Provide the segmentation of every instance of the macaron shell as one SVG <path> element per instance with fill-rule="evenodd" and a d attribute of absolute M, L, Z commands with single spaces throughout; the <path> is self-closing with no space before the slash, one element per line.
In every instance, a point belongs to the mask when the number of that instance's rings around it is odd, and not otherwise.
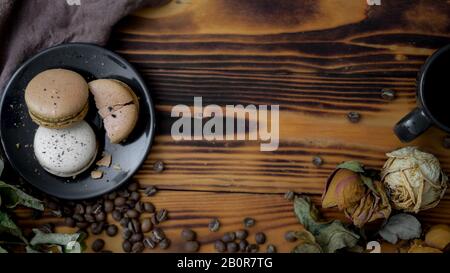
<path fill-rule="evenodd" d="M 59 129 L 54 129 L 43 127 L 39 127 L 34 138 L 34 152 L 37 159 L 40 164 L 44 169 L 53 174 L 62 177 L 70 177 L 79 174 L 89 168 L 94 161 L 97 153 L 98 147 L 94 131 L 84 120 L 69 128 Z"/>
<path fill-rule="evenodd" d="M 138 109 L 135 104 L 132 104 L 121 107 L 119 110 L 113 112 L 113 114 L 107 116 L 103 121 L 107 135 L 111 142 L 112 143 L 118 143 L 127 138 L 135 126 L 137 122 L 138 113 Z"/>
<path fill-rule="evenodd" d="M 72 117 L 68 117 L 67 119 L 57 120 L 47 120 L 41 117 L 35 115 L 33 112 L 29 111 L 29 114 L 32 120 L 39 125 L 42 126 L 50 128 L 65 128 L 69 127 L 78 122 L 82 121 L 86 116 L 88 112 L 89 108 L 88 102 L 80 113 Z"/>
<path fill-rule="evenodd" d="M 94 95 L 96 106 L 98 110 L 104 112 L 108 107 L 121 106 L 130 103 L 134 103 L 134 98 L 129 89 L 119 83 L 118 81 L 109 79 L 100 79 L 98 80 L 92 81 L 88 84 L 90 92 Z"/>
<path fill-rule="evenodd" d="M 35 76 L 28 84 L 25 90 L 25 101 L 30 112 L 35 116 L 48 121 L 61 121 L 78 115 L 82 112 L 88 101 L 89 92 L 88 85 L 84 78 L 76 72 L 64 69 L 50 69 L 42 72 Z"/>

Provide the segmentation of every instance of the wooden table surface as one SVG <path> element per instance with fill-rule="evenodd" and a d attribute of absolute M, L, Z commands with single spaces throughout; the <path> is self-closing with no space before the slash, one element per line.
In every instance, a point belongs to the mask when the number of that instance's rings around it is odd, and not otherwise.
<path fill-rule="evenodd" d="M 383 0 L 381 6 L 368 6 L 365 0 L 317 0 L 293 1 L 253 0 L 176 0 L 160 8 L 142 10 L 122 21 L 112 35 L 111 48 L 122 55 L 138 68 L 151 88 L 157 111 L 157 133 L 150 155 L 136 176 L 142 187 L 155 184 L 161 191 L 150 200 L 158 207 L 169 209 L 170 219 L 162 225 L 173 242 L 169 251 L 183 251 L 179 234 L 182 228 L 188 227 L 198 231 L 203 253 L 213 251 L 212 242 L 224 232 L 239 229 L 245 216 L 253 216 L 258 223 L 251 231 L 265 231 L 269 243 L 274 243 L 283 252 L 290 251 L 294 244 L 284 242 L 283 233 L 300 227 L 292 211 L 292 204 L 283 199 L 283 194 L 289 190 L 311 195 L 318 202 L 327 177 L 337 164 L 345 160 L 358 160 L 371 167 L 380 168 L 386 159 L 385 153 L 406 145 L 399 142 L 392 132 L 393 125 L 415 106 L 415 79 L 420 66 L 436 49 L 450 43 L 450 2 L 443 0 Z M 172 106 L 179 104 L 193 105 L 193 96 L 202 96 L 204 104 L 280 105 L 280 148 L 273 152 L 260 152 L 259 142 L 241 141 L 174 141 L 169 132 L 175 119 L 170 117 Z M 441 147 L 445 132 L 433 128 L 412 143 L 437 156 L 446 172 L 450 173 L 450 151 Z M 447 194 L 437 208 L 420 213 L 420 218 L 427 223 L 450 223 L 450 195 Z M 212 217 L 218 217 L 222 223 L 221 233 L 210 233 L 206 227 Z M 397 98 L 390 103 L 380 98 L 380 90 L 384 88 L 396 90 Z M 107 239 L 106 249 L 121 251 L 121 238 Z M 348 111 L 358 111 L 362 116 L 360 123 L 352 124 L 345 118 Z M 24 210 L 19 213 L 22 225 L 32 225 L 38 222 L 29 220 L 29 212 Z M 155 173 L 152 168 L 155 160 L 162 160 L 167 168 L 163 173 Z M 311 162 L 314 155 L 320 155 L 326 163 L 318 169 Z M 342 218 L 342 213 L 326 209 L 325 216 Z M 61 221 L 49 216 L 39 222 Z"/>

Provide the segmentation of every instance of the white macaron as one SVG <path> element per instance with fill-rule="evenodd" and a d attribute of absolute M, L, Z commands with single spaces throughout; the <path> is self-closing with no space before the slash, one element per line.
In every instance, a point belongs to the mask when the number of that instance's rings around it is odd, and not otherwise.
<path fill-rule="evenodd" d="M 62 177 L 71 177 L 81 173 L 89 168 L 95 160 L 97 154 L 98 146 L 94 131 L 85 121 L 82 121 L 69 128 L 55 129 L 48 128 L 40 126 L 37 130 L 34 139 L 34 152 L 37 159 L 41 166 L 50 173 Z"/>

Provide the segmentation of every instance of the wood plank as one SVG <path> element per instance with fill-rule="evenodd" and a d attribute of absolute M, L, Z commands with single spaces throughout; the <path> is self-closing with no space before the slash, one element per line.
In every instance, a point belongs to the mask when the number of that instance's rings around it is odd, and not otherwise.
<path fill-rule="evenodd" d="M 253 217 L 257 223 L 254 227 L 249 229 L 252 236 L 259 231 L 266 233 L 268 242 L 266 244 L 272 243 L 276 245 L 280 252 L 289 252 L 295 244 L 286 242 L 283 237 L 285 232 L 291 230 L 297 230 L 301 228 L 293 212 L 292 203 L 285 200 L 281 194 L 255 194 L 173 191 L 161 191 L 153 197 L 144 197 L 143 200 L 153 202 L 158 209 L 165 208 L 169 211 L 170 219 L 161 225 L 168 237 L 172 242 L 172 247 L 166 251 L 175 252 L 183 252 L 183 244 L 179 234 L 183 228 L 190 228 L 196 231 L 202 244 L 201 252 L 214 252 L 213 242 L 222 236 L 224 232 L 237 230 L 243 228 L 242 221 L 245 217 Z M 446 197 L 437 208 L 423 212 L 418 216 L 425 224 L 442 223 L 450 224 L 450 215 L 441 212 L 450 210 L 450 198 Z M 53 222 L 60 226 L 56 229 L 61 232 L 70 232 L 75 230 L 62 226 L 62 219 L 51 217 L 48 212 L 45 218 L 37 221 L 31 220 L 31 211 L 24 209 L 18 209 L 17 216 L 21 227 L 28 228 L 48 222 Z M 106 249 L 116 252 L 121 252 L 121 236 L 110 238 L 103 234 L 99 236 L 91 235 L 88 240 L 88 245 L 97 238 L 103 238 L 106 242 Z M 222 224 L 219 232 L 213 233 L 208 231 L 208 223 L 213 217 L 218 217 Z M 342 213 L 332 209 L 323 210 L 323 214 L 326 219 L 337 218 L 345 221 Z M 319 196 L 312 196 L 314 202 L 319 205 L 320 200 Z M 109 215 L 109 223 L 114 222 Z M 254 241 L 253 236 L 249 241 Z M 159 250 L 147 251 L 154 252 Z"/>
<path fill-rule="evenodd" d="M 157 109 L 157 135 L 150 156 L 136 176 L 142 184 L 154 184 L 163 189 L 202 190 L 240 192 L 280 193 L 292 189 L 297 191 L 317 194 L 321 192 L 327 176 L 338 163 L 345 160 L 356 159 L 371 167 L 381 167 L 385 159 L 384 153 L 405 145 L 398 141 L 391 131 L 394 124 L 415 106 L 415 79 L 420 66 L 433 51 L 450 42 L 450 5 L 448 1 L 385 1 L 380 7 L 368 7 L 365 1 L 329 0 L 275 2 L 267 0 L 249 0 L 185 1 L 174 1 L 160 8 L 143 10 L 123 21 L 113 35 L 112 47 L 137 66 L 151 88 Z M 227 104 L 280 104 L 280 148 L 274 152 L 260 152 L 259 143 L 248 141 L 173 141 L 169 131 L 175 119 L 170 117 L 171 107 L 180 103 L 193 106 L 193 96 L 202 96 L 204 104 L 216 104 L 223 107 Z M 412 143 L 438 156 L 446 172 L 450 171 L 450 151 L 442 148 L 443 132 L 434 128 Z M 381 88 L 391 88 L 397 92 L 397 99 L 392 102 L 383 101 L 380 97 Z M 345 115 L 350 111 L 358 111 L 363 115 L 360 124 L 350 124 Z M 157 159 L 166 162 L 166 171 L 160 174 L 153 172 L 152 165 Z M 326 162 L 322 168 L 315 168 L 311 162 L 313 155 L 321 155 Z"/>

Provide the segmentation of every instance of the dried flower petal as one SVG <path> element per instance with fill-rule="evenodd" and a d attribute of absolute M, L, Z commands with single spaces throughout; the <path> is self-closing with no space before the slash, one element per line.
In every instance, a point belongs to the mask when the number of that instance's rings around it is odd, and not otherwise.
<path fill-rule="evenodd" d="M 425 242 L 428 246 L 436 248 L 442 250 L 446 248 L 446 246 L 450 244 L 450 227 L 447 225 L 439 224 L 441 225 L 436 225 L 431 228 L 427 233 L 425 237 Z"/>
<path fill-rule="evenodd" d="M 379 232 L 380 236 L 385 240 L 395 245 L 399 240 L 409 240 L 419 238 L 422 232 L 421 224 L 415 217 L 409 214 L 402 213 L 390 217 L 388 221 Z"/>

